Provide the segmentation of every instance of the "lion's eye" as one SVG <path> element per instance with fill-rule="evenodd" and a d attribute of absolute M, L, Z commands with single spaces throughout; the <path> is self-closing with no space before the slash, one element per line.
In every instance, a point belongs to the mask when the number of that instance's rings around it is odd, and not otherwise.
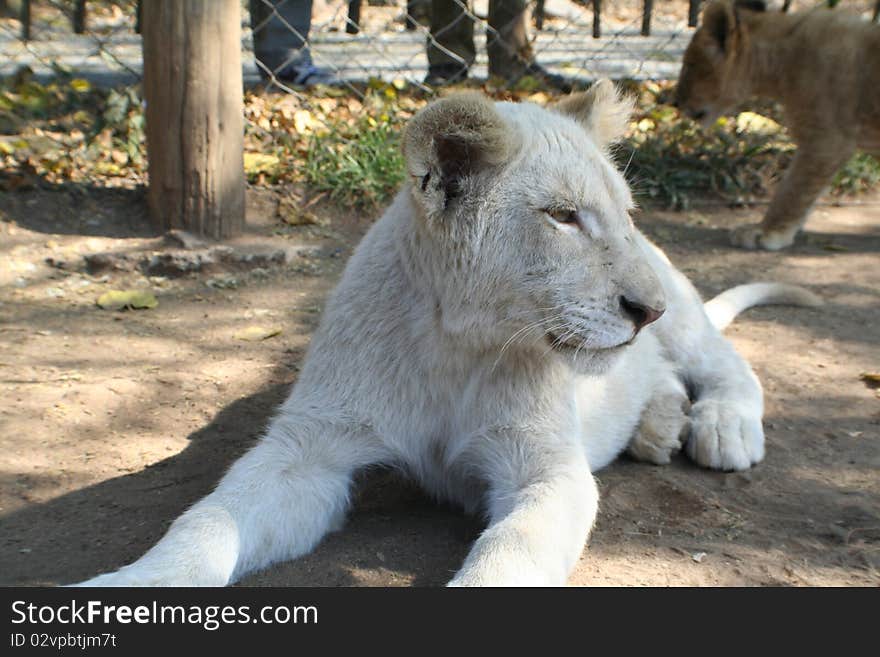
<path fill-rule="evenodd" d="M 578 224 L 578 214 L 576 210 L 566 209 L 548 209 L 546 211 L 554 221 L 563 224 Z"/>

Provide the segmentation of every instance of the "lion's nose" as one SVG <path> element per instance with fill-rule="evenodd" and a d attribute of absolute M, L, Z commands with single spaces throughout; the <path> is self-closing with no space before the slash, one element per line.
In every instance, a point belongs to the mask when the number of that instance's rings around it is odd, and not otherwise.
<path fill-rule="evenodd" d="M 665 313 L 665 307 L 655 308 L 636 300 L 621 296 L 620 299 L 620 305 L 625 315 L 634 323 L 637 333 L 643 328 L 659 319 Z"/>

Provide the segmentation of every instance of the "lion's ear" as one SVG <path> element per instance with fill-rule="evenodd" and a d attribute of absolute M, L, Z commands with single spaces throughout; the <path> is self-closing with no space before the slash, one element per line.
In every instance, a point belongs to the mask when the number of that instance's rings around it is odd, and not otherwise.
<path fill-rule="evenodd" d="M 571 116 L 580 122 L 599 145 L 603 147 L 620 139 L 625 131 L 634 106 L 634 101 L 632 97 L 621 94 L 609 79 L 599 79 L 586 92 L 571 94 L 550 107 L 561 113 Z"/>
<path fill-rule="evenodd" d="M 717 46 L 723 55 L 727 52 L 730 41 L 736 30 L 736 17 L 733 4 L 725 0 L 715 0 L 706 6 L 702 16 L 702 27 Z"/>
<path fill-rule="evenodd" d="M 491 102 L 483 95 L 475 92 L 454 95 L 435 101 L 418 112 L 407 125 L 403 139 L 403 151 L 409 175 L 413 177 L 429 209 L 443 210 L 457 195 L 464 179 L 487 168 L 499 165 L 508 159 L 513 149 L 510 132 Z"/>

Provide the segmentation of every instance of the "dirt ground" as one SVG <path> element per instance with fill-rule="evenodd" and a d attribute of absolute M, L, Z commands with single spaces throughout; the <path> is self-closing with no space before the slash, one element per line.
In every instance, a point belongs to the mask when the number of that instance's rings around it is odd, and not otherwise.
<path fill-rule="evenodd" d="M 330 225 L 287 226 L 275 216 L 276 198 L 270 191 L 249 191 L 249 234 L 230 244 L 239 259 L 180 276 L 146 276 L 129 263 L 172 247 L 149 230 L 139 191 L 93 189 L 85 193 L 60 188 L 0 194 L 0 585 L 67 584 L 126 564 L 145 552 L 182 510 L 211 489 L 228 465 L 254 441 L 295 378 L 326 296 L 371 218 L 316 206 L 315 214 Z M 880 585 L 880 397 L 859 378 L 862 372 L 880 372 L 880 197 L 841 207 L 819 206 L 804 240 L 785 253 L 749 253 L 726 247 L 726 227 L 758 218 L 762 208 L 732 210 L 716 204 L 685 213 L 645 210 L 636 221 L 709 296 L 737 283 L 764 279 L 806 284 L 828 301 L 821 310 L 776 307 L 749 310 L 727 333 L 757 371 L 766 391 L 767 458 L 750 472 L 729 474 L 704 471 L 680 457 L 665 468 L 621 460 L 598 474 L 603 498 L 597 527 L 569 583 L 579 585 Z M 326 538 L 312 555 L 245 578 L 243 585 L 442 585 L 456 570 L 482 526 L 479 520 L 433 503 L 392 472 L 379 470 L 362 477 L 346 529 Z M 158 308 L 134 311 L 101 310 L 94 302 L 107 289 L 146 288 L 156 293 Z M 102 271 L 85 272 L 83 255 L 109 252 L 129 254 Z M 236 333 L 253 325 L 282 332 L 262 341 L 242 341 Z M 248 253 L 282 252 L 288 261 L 257 266 Z"/>

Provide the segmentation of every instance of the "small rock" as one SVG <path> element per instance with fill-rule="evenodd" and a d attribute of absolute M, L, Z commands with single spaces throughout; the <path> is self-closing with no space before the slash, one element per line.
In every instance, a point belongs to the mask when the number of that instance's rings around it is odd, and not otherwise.
<path fill-rule="evenodd" d="M 58 259 L 51 257 L 47 257 L 44 261 L 46 265 L 55 268 L 64 270 L 70 268 L 70 264 L 66 260 L 62 259 Z"/>
<path fill-rule="evenodd" d="M 238 287 L 239 281 L 236 277 L 229 275 L 225 275 L 212 278 L 206 281 L 205 284 L 209 287 L 216 289 L 232 289 Z"/>
<path fill-rule="evenodd" d="M 125 254 L 104 253 L 88 254 L 83 257 L 88 273 L 93 274 L 108 270 L 127 271 L 131 271 L 135 269 L 136 263 Z"/>
<path fill-rule="evenodd" d="M 173 246 L 180 247 L 187 249 L 192 249 L 203 248 L 207 245 L 205 241 L 190 232 L 174 229 L 167 232 L 165 236 L 166 241 Z"/>
<path fill-rule="evenodd" d="M 706 552 L 696 552 L 691 554 L 691 557 L 694 562 L 698 563 L 702 563 L 707 554 Z"/>
<path fill-rule="evenodd" d="M 154 254 L 142 262 L 142 268 L 145 273 L 151 276 L 160 276 L 179 277 L 194 272 L 200 271 L 217 262 L 216 254 L 211 250 L 201 251 L 172 251 Z"/>

